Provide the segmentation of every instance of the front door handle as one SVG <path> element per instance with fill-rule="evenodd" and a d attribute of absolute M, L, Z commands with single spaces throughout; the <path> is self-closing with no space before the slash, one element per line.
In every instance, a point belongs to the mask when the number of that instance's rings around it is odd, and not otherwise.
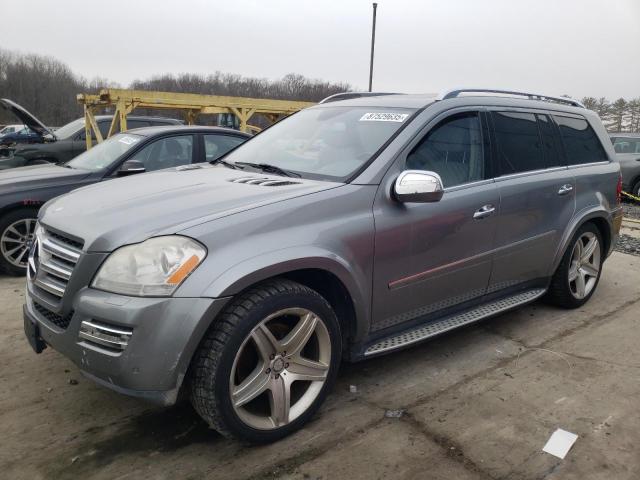
<path fill-rule="evenodd" d="M 482 207 L 475 212 L 473 216 L 474 219 L 481 219 L 487 217 L 491 215 L 496 211 L 495 207 L 491 204 L 487 204 Z"/>
<path fill-rule="evenodd" d="M 566 185 L 561 186 L 559 190 L 558 191 L 558 195 L 565 195 L 569 193 L 573 190 L 573 185 L 569 184 L 564 184 Z"/>

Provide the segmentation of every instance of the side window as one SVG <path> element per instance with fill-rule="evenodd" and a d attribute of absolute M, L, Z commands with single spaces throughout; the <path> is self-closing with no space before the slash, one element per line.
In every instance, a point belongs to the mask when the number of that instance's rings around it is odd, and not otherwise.
<path fill-rule="evenodd" d="M 205 159 L 207 161 L 212 161 L 222 156 L 232 149 L 244 142 L 245 138 L 228 135 L 219 135 L 210 134 L 204 135 Z"/>
<path fill-rule="evenodd" d="M 485 159 L 481 125 L 478 113 L 474 112 L 457 115 L 446 119 L 433 128 L 408 155 L 406 161 L 406 168 L 411 169 L 433 171 L 440 175 L 445 188 L 480 180 L 485 179 Z"/>
<path fill-rule="evenodd" d="M 569 165 L 575 165 L 603 161 L 607 160 L 606 154 L 596 134 L 586 120 L 577 118 L 554 115 L 554 118 L 559 127 L 560 133 Z"/>
<path fill-rule="evenodd" d="M 561 147 L 560 140 L 554 125 L 552 123 L 548 115 L 536 114 L 537 118 L 542 140 L 542 144 L 545 160 L 546 167 L 548 168 L 565 165 L 561 155 Z"/>
<path fill-rule="evenodd" d="M 131 157 L 128 160 L 138 160 L 144 164 L 146 171 L 152 171 L 179 166 L 192 163 L 193 139 L 193 135 L 185 135 L 181 136 L 169 137 L 157 140 L 147 145 Z"/>
<path fill-rule="evenodd" d="M 494 124 L 499 162 L 501 175 L 505 175 L 547 168 L 540 139 L 538 127 L 535 115 L 531 113 L 511 112 L 493 112 L 492 116 Z"/>

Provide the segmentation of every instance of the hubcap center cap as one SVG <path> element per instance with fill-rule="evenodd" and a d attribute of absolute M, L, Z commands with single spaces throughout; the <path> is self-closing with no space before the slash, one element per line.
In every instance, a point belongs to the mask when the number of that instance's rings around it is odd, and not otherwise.
<path fill-rule="evenodd" d="M 285 367 L 285 362 L 283 358 L 282 357 L 278 357 L 273 360 L 272 365 L 272 369 L 274 373 L 279 373 L 283 371 Z"/>

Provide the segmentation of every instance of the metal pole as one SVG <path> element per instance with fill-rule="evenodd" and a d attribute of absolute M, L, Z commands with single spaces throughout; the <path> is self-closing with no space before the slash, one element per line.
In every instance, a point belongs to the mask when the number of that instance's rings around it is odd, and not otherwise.
<path fill-rule="evenodd" d="M 372 89 L 373 67 L 374 59 L 375 35 L 376 27 L 376 17 L 377 3 L 373 3 L 373 21 L 372 26 L 371 49 L 370 63 L 369 84 L 369 93 Z"/>

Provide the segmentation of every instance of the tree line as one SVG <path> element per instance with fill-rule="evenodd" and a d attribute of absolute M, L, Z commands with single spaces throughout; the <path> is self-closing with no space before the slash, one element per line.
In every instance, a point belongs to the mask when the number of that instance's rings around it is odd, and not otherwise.
<path fill-rule="evenodd" d="M 586 97 L 581 100 L 587 109 L 596 111 L 602 120 L 608 131 L 613 132 L 640 132 L 640 97 L 634 99 L 628 100 L 620 98 L 612 102 L 603 97 L 597 99 L 593 97 Z"/>
<path fill-rule="evenodd" d="M 65 64 L 53 58 L 34 54 L 22 54 L 0 49 L 0 98 L 8 98 L 24 107 L 47 125 L 60 126 L 83 115 L 83 108 L 76 101 L 77 93 L 96 93 L 103 88 L 121 88 L 118 84 L 103 78 L 86 79 L 76 74 Z M 303 75 L 291 73 L 280 79 L 273 80 L 216 72 L 208 75 L 201 75 L 185 73 L 177 75 L 169 74 L 157 75 L 145 80 L 135 80 L 125 88 L 218 95 L 310 101 L 318 101 L 332 94 L 353 90 L 349 83 L 337 83 L 307 78 Z M 0 107 L 0 124 L 14 123 L 18 120 L 9 112 Z M 179 117 L 182 113 L 164 110 L 158 114 Z M 143 114 L 159 113 L 140 109 L 134 113 Z"/>
<path fill-rule="evenodd" d="M 75 101 L 77 93 L 97 93 L 101 88 L 120 87 L 117 83 L 98 77 L 89 80 L 76 74 L 65 64 L 53 58 L 34 54 L 23 54 L 0 49 L 0 98 L 8 98 L 21 105 L 50 126 L 60 126 L 83 115 L 82 106 Z M 318 101 L 332 94 L 353 90 L 350 84 L 342 82 L 337 83 L 307 78 L 303 75 L 291 73 L 280 79 L 272 80 L 219 72 L 207 75 L 189 74 L 165 74 L 153 76 L 145 80 L 134 80 L 127 88 L 149 90 L 249 97 L 312 101 Z M 620 98 L 612 102 L 605 98 L 584 97 L 581 102 L 588 108 L 597 112 L 610 132 L 640 132 L 640 97 L 629 100 Z M 0 124 L 16 122 L 16 117 L 0 108 Z M 180 115 L 180 113 L 164 111 L 164 115 Z M 135 113 L 148 114 L 153 112 L 146 110 Z"/>

